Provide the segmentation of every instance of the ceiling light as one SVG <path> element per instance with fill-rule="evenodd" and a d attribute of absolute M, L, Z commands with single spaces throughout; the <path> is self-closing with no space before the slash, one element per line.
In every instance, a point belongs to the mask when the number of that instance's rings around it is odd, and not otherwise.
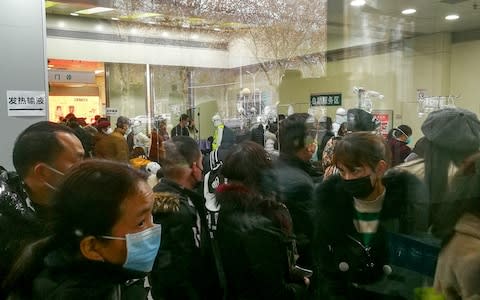
<path fill-rule="evenodd" d="M 183 22 L 182 24 L 182 28 L 190 28 L 190 24 L 186 22 Z"/>
<path fill-rule="evenodd" d="M 65 27 L 65 22 L 61 21 L 59 22 L 58 23 L 58 27 L 63 28 Z"/>
<path fill-rule="evenodd" d="M 149 21 L 146 23 L 153 25 L 155 25 L 157 23 L 153 21 Z"/>
<path fill-rule="evenodd" d="M 79 16 L 79 14 L 77 13 L 70 13 L 71 16 Z"/>
<path fill-rule="evenodd" d="M 413 14 L 416 13 L 416 9 L 410 8 L 408 9 L 406 9 L 402 11 L 402 14 L 407 15 Z"/>
<path fill-rule="evenodd" d="M 86 15 L 100 13 L 111 11 L 114 10 L 113 8 L 99 7 L 95 7 L 93 8 L 76 11 L 76 13 L 81 14 L 88 14 Z"/>
<path fill-rule="evenodd" d="M 351 7 L 352 6 L 356 6 L 356 7 L 365 5 L 366 1 L 365 3 L 365 0 L 354 0 L 350 2 Z"/>
<path fill-rule="evenodd" d="M 104 70 L 95 70 L 95 74 L 100 74 L 104 72 Z"/>
<path fill-rule="evenodd" d="M 455 20 L 459 19 L 459 15 L 453 14 L 449 15 L 448 15 L 444 18 L 447 20 Z"/>
<path fill-rule="evenodd" d="M 48 64 L 49 69 L 50 68 L 53 68 L 55 66 L 52 64 Z"/>
<path fill-rule="evenodd" d="M 163 31 L 161 35 L 163 36 L 161 37 L 165 37 L 165 38 L 169 36 L 169 33 L 164 31 L 164 33 Z"/>
<path fill-rule="evenodd" d="M 111 20 L 117 21 L 121 20 L 119 18 L 113 17 L 112 16 Z"/>
<path fill-rule="evenodd" d="M 195 40 L 199 38 L 199 35 L 198 34 L 194 34 L 190 37 Z"/>
<path fill-rule="evenodd" d="M 217 31 L 221 31 L 221 29 L 217 27 L 216 27 L 212 30 Z"/>
<path fill-rule="evenodd" d="M 102 31 L 103 30 L 103 26 L 100 24 L 99 24 L 95 26 L 95 29 L 98 31 Z"/>
<path fill-rule="evenodd" d="M 138 32 L 137 29 L 133 28 L 130 30 L 130 33 L 135 34 Z"/>

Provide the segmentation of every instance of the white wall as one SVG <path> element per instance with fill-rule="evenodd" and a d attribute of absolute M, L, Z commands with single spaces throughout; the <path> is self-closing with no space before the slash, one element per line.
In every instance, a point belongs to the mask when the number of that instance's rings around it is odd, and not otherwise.
<path fill-rule="evenodd" d="M 450 94 L 461 96 L 461 98 L 457 101 L 459 106 L 469 109 L 480 114 L 480 40 L 465 42 L 452 45 L 451 57 L 450 86 Z"/>
<path fill-rule="evenodd" d="M 142 64 L 183 66 L 220 68 L 228 68 L 228 63 L 229 55 L 227 51 L 213 49 L 166 46 L 135 43 L 127 43 L 96 40 L 87 40 L 53 37 L 48 37 L 47 41 L 48 57 L 57 59 L 78 60 Z"/>
<path fill-rule="evenodd" d="M 46 72 L 47 66 L 45 48 L 45 36 L 44 1 L 34 0 L 16 0 L 14 1 L 0 1 L 0 52 L 2 56 L 0 63 L 0 135 L 1 139 L 0 164 L 8 169 L 13 170 L 12 155 L 13 145 L 17 136 L 21 131 L 34 122 L 47 119 L 47 117 L 7 117 L 6 90 L 36 90 L 47 91 Z"/>

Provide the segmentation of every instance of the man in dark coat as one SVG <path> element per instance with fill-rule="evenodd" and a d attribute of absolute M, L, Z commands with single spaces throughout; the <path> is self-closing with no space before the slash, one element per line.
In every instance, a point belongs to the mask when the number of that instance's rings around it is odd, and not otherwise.
<path fill-rule="evenodd" d="M 296 113 L 281 122 L 279 135 L 280 145 L 280 156 L 275 165 L 274 170 L 278 188 L 277 192 L 281 201 L 285 204 L 290 212 L 293 223 L 293 227 L 298 249 L 299 257 L 297 264 L 304 268 L 313 269 L 313 262 L 311 244 L 314 232 L 313 215 L 313 193 L 314 181 L 321 181 L 321 174 L 316 171 L 311 165 L 310 160 L 316 149 L 314 138 L 317 132 L 313 130 L 315 123 L 310 121 L 312 117 L 305 113 Z"/>
<path fill-rule="evenodd" d="M 46 225 L 48 217 L 48 208 L 49 200 L 64 173 L 74 164 L 84 158 L 84 150 L 80 141 L 71 129 L 63 125 L 45 121 L 33 124 L 23 131 L 16 140 L 13 151 L 13 163 L 17 173 L 2 170 L 3 187 L 0 192 L 0 277 L 2 281 L 25 246 L 31 242 L 49 234 Z"/>
<path fill-rule="evenodd" d="M 157 256 L 151 275 L 152 295 L 154 299 L 216 299 L 218 291 L 215 281 L 216 276 L 207 225 L 204 198 L 193 190 L 203 180 L 202 156 L 198 146 L 192 138 L 184 136 L 177 136 L 164 143 L 165 151 L 165 158 L 161 162 L 164 176 L 154 188 L 155 196 L 155 201 L 153 210 L 154 222 L 162 225 L 162 244 Z"/>

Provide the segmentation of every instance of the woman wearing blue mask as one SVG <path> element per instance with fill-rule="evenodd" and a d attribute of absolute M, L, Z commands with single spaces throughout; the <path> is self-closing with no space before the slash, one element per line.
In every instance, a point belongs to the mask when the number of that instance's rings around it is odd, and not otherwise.
<path fill-rule="evenodd" d="M 27 299 L 147 299 L 147 291 L 144 287 L 144 278 L 151 270 L 160 245 L 161 226 L 152 223 L 153 192 L 146 182 L 143 174 L 125 165 L 114 162 L 97 160 L 89 160 L 81 163 L 72 169 L 60 185 L 52 201 L 52 235 L 46 239 L 37 242 L 28 247 L 17 263 L 4 283 L 4 287 Z M 25 286 L 32 287 L 25 290 Z"/>
<path fill-rule="evenodd" d="M 404 162 L 405 158 L 410 154 L 412 150 L 408 145 L 411 142 L 412 130 L 408 125 L 401 125 L 392 129 L 389 133 L 387 139 L 389 148 L 391 152 L 392 156 L 392 161 L 391 163 L 393 167 Z"/>
<path fill-rule="evenodd" d="M 389 297 L 393 294 L 402 295 L 413 293 L 413 289 L 396 286 L 394 291 L 384 280 L 387 275 L 396 275 L 396 268 L 392 266 L 389 257 L 389 241 L 390 233 L 411 234 L 416 231 L 425 231 L 427 226 L 420 221 L 426 222 L 427 208 L 422 205 L 427 199 L 424 186 L 414 175 L 393 169 L 389 170 L 389 152 L 381 136 L 366 132 L 354 132 L 337 141 L 334 152 L 334 163 L 339 172 L 318 186 L 315 192 L 316 210 L 315 214 L 316 228 L 313 251 L 316 256 L 318 279 L 324 293 L 316 298 L 323 299 L 402 299 L 402 297 Z"/>

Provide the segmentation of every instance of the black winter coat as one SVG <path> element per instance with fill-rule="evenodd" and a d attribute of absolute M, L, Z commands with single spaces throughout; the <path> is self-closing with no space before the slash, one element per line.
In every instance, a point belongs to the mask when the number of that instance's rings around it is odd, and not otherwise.
<path fill-rule="evenodd" d="M 205 206 L 205 200 L 201 195 L 185 188 L 163 177 L 158 185 L 154 186 L 155 198 L 153 211 L 154 223 L 162 224 L 162 242 L 151 274 L 152 298 L 165 300 L 174 299 L 217 299 L 220 293 L 211 244 L 206 223 Z"/>
<path fill-rule="evenodd" d="M 87 299 L 96 300 L 136 300 L 147 299 L 148 290 L 144 286 L 144 281 L 146 273 L 132 271 L 124 269 L 120 266 L 111 265 L 107 263 L 83 260 L 78 261 L 57 251 L 49 254 L 45 260 L 46 268 L 33 280 L 33 299 L 43 300 L 44 299 L 54 300 L 58 299 L 81 300 Z"/>
<path fill-rule="evenodd" d="M 264 299 L 304 299 L 306 295 L 306 288 L 301 277 L 292 274 L 291 269 L 295 263 L 295 243 L 292 234 L 292 226 L 290 217 L 286 207 L 277 202 L 271 202 L 257 198 L 255 194 L 242 185 L 233 185 L 229 184 L 219 187 L 217 194 L 217 199 L 221 205 L 216 236 L 226 276 L 228 299 L 243 299 L 247 300 Z"/>
<path fill-rule="evenodd" d="M 4 280 L 14 262 L 22 252 L 23 248 L 32 242 L 41 238 L 45 237 L 49 234 L 46 225 L 47 212 L 45 208 L 41 207 L 30 201 L 22 183 L 17 174 L 13 172 L 7 172 L 2 168 L 0 171 L 0 282 Z"/>
<path fill-rule="evenodd" d="M 378 229 L 369 247 L 362 246 L 361 238 L 354 226 L 353 220 L 355 212 L 353 197 L 342 188 L 340 175 L 334 175 L 316 188 L 316 235 L 314 245 L 314 255 L 317 263 L 316 270 L 318 275 L 317 279 L 322 287 L 321 299 L 358 299 L 366 297 L 372 299 L 396 299 L 387 295 L 390 291 L 382 291 L 386 294 L 368 294 L 368 286 L 381 280 L 389 271 L 389 251 L 388 232 L 411 234 L 415 232 L 426 232 L 428 211 L 426 204 L 428 199 L 425 187 L 415 176 L 407 172 L 395 170 L 389 170 L 382 180 L 386 188 L 386 192 L 380 216 L 380 223 Z M 355 288 L 354 284 L 367 286 L 366 290 Z M 395 278 L 395 267 L 390 277 Z"/>
<path fill-rule="evenodd" d="M 293 223 L 293 228 L 296 239 L 299 256 L 298 265 L 311 269 L 313 266 L 313 262 L 311 250 L 311 243 L 314 234 L 313 209 L 313 195 L 314 183 L 313 178 L 318 179 L 317 174 L 311 167 L 310 162 L 304 162 L 297 158 L 288 158 L 280 155 L 280 159 L 276 162 L 274 170 L 274 177 L 276 182 L 277 194 L 281 202 L 285 204 L 290 212 Z"/>

